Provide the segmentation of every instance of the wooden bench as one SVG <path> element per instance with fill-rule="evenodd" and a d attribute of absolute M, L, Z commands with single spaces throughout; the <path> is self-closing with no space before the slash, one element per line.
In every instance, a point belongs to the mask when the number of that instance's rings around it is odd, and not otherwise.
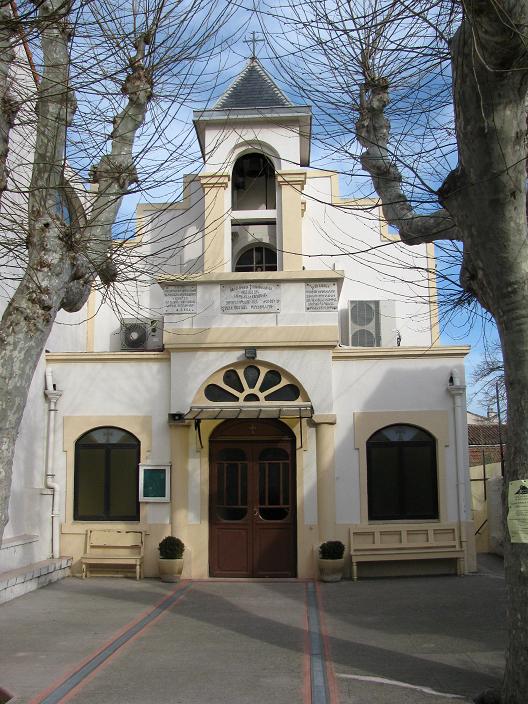
<path fill-rule="evenodd" d="M 114 567 L 120 570 L 127 569 L 134 569 L 137 581 L 143 577 L 144 543 L 144 531 L 101 529 L 88 529 L 86 535 L 86 553 L 81 557 L 82 575 L 83 579 L 90 576 L 90 566 L 97 566 Z"/>
<path fill-rule="evenodd" d="M 457 574 L 462 576 L 464 569 L 464 551 L 460 544 L 457 526 L 452 524 L 409 524 L 392 526 L 382 525 L 361 525 L 350 528 L 350 552 L 352 568 L 352 580 L 357 581 L 357 567 L 359 562 L 377 562 L 413 560 L 456 559 Z"/>

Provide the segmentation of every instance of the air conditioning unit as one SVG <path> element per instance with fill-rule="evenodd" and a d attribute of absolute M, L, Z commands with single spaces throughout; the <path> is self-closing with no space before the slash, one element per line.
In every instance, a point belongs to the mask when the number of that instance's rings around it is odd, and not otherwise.
<path fill-rule="evenodd" d="M 349 336 L 349 345 L 356 347 L 381 347 L 380 309 L 380 301 L 348 301 L 348 308 Z"/>
<path fill-rule="evenodd" d="M 396 346 L 397 330 L 395 300 L 367 301 L 359 301 L 349 300 L 348 305 L 348 345 L 356 347 L 391 347 Z"/>
<path fill-rule="evenodd" d="M 121 350 L 134 351 L 163 351 L 163 321 L 158 319 L 123 319 L 121 322 L 121 328 L 120 332 L 121 340 Z"/>

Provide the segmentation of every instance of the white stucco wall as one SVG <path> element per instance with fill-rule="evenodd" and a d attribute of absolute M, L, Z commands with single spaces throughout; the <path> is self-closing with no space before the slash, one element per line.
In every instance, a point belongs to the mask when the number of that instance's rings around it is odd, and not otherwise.
<path fill-rule="evenodd" d="M 360 521 L 360 498 L 359 453 L 356 447 L 354 432 L 354 414 L 362 412 L 394 412 L 394 423 L 399 422 L 397 412 L 411 411 L 415 412 L 446 411 L 448 419 L 449 441 L 445 449 L 445 477 L 447 521 L 458 521 L 457 476 L 453 401 L 447 390 L 448 380 L 452 369 L 456 369 L 463 380 L 463 360 L 415 357 L 410 359 L 346 360 L 333 361 L 334 411 L 337 415 L 336 434 L 336 514 L 338 523 L 354 523 Z M 470 520 L 471 516 L 467 485 L 464 489 L 466 502 L 465 520 Z M 467 436 L 467 426 L 459 428 L 459 432 Z"/>

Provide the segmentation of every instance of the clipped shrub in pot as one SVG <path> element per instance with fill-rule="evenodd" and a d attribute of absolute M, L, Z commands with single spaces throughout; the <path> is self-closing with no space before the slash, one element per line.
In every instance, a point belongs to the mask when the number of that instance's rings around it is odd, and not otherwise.
<path fill-rule="evenodd" d="M 180 579 L 183 568 L 183 555 L 185 548 L 184 544 L 179 538 L 172 536 L 166 536 L 159 544 L 159 575 L 161 580 L 165 582 L 176 582 Z"/>
<path fill-rule="evenodd" d="M 336 582 L 342 579 L 344 564 L 344 556 L 345 546 L 340 540 L 332 540 L 322 543 L 319 547 L 319 558 L 318 560 L 319 574 L 321 581 L 330 582 Z"/>

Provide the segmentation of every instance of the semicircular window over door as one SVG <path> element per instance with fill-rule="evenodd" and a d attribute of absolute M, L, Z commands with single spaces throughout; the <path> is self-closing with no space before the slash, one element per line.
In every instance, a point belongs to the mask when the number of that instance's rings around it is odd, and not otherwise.
<path fill-rule="evenodd" d="M 100 427 L 89 431 L 80 437 L 75 444 L 74 493 L 74 520 L 107 521 L 139 521 L 138 477 L 140 453 L 140 444 L 137 438 L 125 430 L 114 427 Z"/>
<path fill-rule="evenodd" d="M 268 369 L 254 364 L 248 364 L 244 367 L 230 368 L 224 371 L 222 377 L 215 383 L 206 384 L 204 391 L 204 395 L 207 400 L 213 402 L 268 402 L 281 401 L 292 402 L 300 399 L 301 393 L 299 386 L 286 379 L 280 371 L 272 368 Z"/>

